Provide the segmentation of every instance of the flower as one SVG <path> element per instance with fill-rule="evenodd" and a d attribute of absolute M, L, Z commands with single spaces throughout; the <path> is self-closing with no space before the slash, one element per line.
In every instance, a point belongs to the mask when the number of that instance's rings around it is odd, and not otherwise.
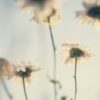
<path fill-rule="evenodd" d="M 36 72 L 40 70 L 40 68 L 37 68 L 36 65 L 34 65 L 30 63 L 29 64 L 21 63 L 20 65 L 16 66 L 15 65 L 15 69 L 13 73 L 13 76 L 16 76 L 14 78 L 21 79 L 25 78 L 23 79 L 27 80 L 27 82 L 30 82 L 32 75 Z"/>
<path fill-rule="evenodd" d="M 46 5 L 42 7 L 42 10 L 41 7 L 36 7 L 34 10 L 34 15 L 32 19 L 36 21 L 38 23 L 48 25 L 48 23 L 51 25 L 55 25 L 56 24 L 60 21 L 61 17 L 60 10 L 60 0 L 48 0 L 49 2 L 45 4 Z M 50 17 L 50 24 L 49 22 L 48 18 L 49 19 Z"/>
<path fill-rule="evenodd" d="M 13 68 L 12 70 L 12 65 L 9 61 L 4 58 L 0 58 L 0 74 L 3 75 L 1 74 L 5 75 L 10 76 L 8 75 L 12 72 Z"/>
<path fill-rule="evenodd" d="M 41 10 L 40 8 L 35 9 L 33 18 L 32 19 L 36 21 L 36 22 L 41 24 L 48 25 L 48 22 L 51 26 L 57 24 L 60 20 L 61 19 L 60 10 L 59 9 L 48 7 L 44 7 L 46 8 Z M 49 17 L 50 19 L 50 24 L 49 21 Z"/>
<path fill-rule="evenodd" d="M 92 0 L 94 1 L 90 0 L 87 0 L 83 2 L 83 6 L 85 7 L 86 11 L 77 11 L 76 14 L 77 18 L 78 18 L 80 23 L 87 23 L 85 22 L 90 23 L 92 24 L 92 25 L 96 27 L 100 26 L 100 0 Z"/>
<path fill-rule="evenodd" d="M 66 43 L 62 44 L 63 48 L 64 46 L 63 53 L 65 57 L 66 58 L 65 63 L 67 63 L 71 61 L 75 58 L 77 57 L 78 60 L 81 60 L 83 58 L 90 58 L 91 56 L 91 54 L 85 50 L 84 50 L 80 44 L 76 43 Z"/>
<path fill-rule="evenodd" d="M 53 25 L 57 24 L 60 20 L 60 16 L 61 18 L 60 13 L 60 8 L 59 10 L 60 4 L 60 0 L 16 0 L 20 3 L 19 4 L 21 7 L 22 8 L 26 10 L 32 11 L 34 14 L 32 18 L 30 18 L 34 20 L 38 23 L 43 24 L 48 24 L 48 17 L 50 17 L 50 24 Z"/>

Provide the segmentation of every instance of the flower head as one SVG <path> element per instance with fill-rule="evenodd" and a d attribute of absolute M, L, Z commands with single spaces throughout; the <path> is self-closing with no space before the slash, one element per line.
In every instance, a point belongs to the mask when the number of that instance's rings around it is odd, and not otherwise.
<path fill-rule="evenodd" d="M 60 21 L 61 17 L 60 14 L 60 10 L 55 8 L 47 7 L 46 8 L 41 10 L 42 9 L 38 8 L 34 11 L 34 15 L 32 19 L 33 19 L 38 23 L 48 25 L 49 22 L 50 25 L 54 25 L 56 24 Z M 49 21 L 49 17 L 50 19 L 50 24 Z"/>
<path fill-rule="evenodd" d="M 53 25 L 57 24 L 60 20 L 60 16 L 61 18 L 60 13 L 60 7 L 59 9 L 60 5 L 60 1 L 59 3 L 60 0 L 16 0 L 20 2 L 19 3 L 23 9 L 28 10 L 33 12 L 34 14 L 32 18 L 34 20 L 38 23 L 43 24 L 47 24 L 48 26 L 48 17 L 50 17 L 50 24 Z"/>
<path fill-rule="evenodd" d="M 59 1 L 61 0 L 49 0 L 49 2 L 45 4 L 45 5 L 41 10 L 41 7 L 37 7 L 34 11 L 34 15 L 32 19 L 34 20 L 38 23 L 48 25 L 48 19 L 49 17 L 50 19 L 50 24 L 49 22 L 50 25 L 54 25 L 58 23 L 59 22 L 61 18 L 60 11 L 60 2 Z"/>
<path fill-rule="evenodd" d="M 29 83 L 32 76 L 34 73 L 39 71 L 40 69 L 41 68 L 37 68 L 36 65 L 30 64 L 21 63 L 21 65 L 16 66 L 14 72 L 13 71 L 13 76 L 15 76 L 15 78 L 22 79 L 23 78 L 27 80 Z"/>
<path fill-rule="evenodd" d="M 100 0 L 93 0 L 95 1 L 89 0 L 87 0 L 83 2 L 83 6 L 84 6 L 86 10 L 84 11 L 78 11 L 77 10 L 76 15 L 79 19 L 80 23 L 86 23 L 84 22 L 90 23 L 94 26 L 98 26 L 99 25 L 100 27 Z"/>
<path fill-rule="evenodd" d="M 91 57 L 91 54 L 89 53 L 81 47 L 81 45 L 77 43 L 66 43 L 62 44 L 62 45 L 64 49 L 63 48 L 63 53 L 66 59 L 65 62 L 66 63 L 70 61 L 71 61 L 77 57 L 78 61 L 79 60 L 83 58 L 87 58 Z"/>
<path fill-rule="evenodd" d="M 12 71 L 12 64 L 7 60 L 3 58 L 0 58 L 0 74 L 7 75 L 8 76 Z"/>

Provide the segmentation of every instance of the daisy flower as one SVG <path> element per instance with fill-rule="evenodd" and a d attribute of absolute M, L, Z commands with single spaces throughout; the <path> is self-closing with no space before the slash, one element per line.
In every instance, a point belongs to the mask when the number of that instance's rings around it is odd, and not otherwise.
<path fill-rule="evenodd" d="M 26 100 L 28 100 L 27 94 L 26 91 L 26 87 L 25 83 L 26 81 L 29 82 L 30 82 L 30 81 L 32 77 L 35 73 L 36 72 L 37 72 L 41 69 L 36 66 L 38 65 L 34 65 L 30 63 L 26 64 L 23 62 L 19 65 L 18 66 L 14 66 L 16 67 L 13 73 L 15 79 L 16 78 L 22 80 L 23 84 L 23 88 Z"/>
<path fill-rule="evenodd" d="M 60 19 L 61 19 L 60 10 L 55 8 L 45 7 L 45 9 L 42 9 L 42 12 L 40 8 L 35 9 L 33 18 L 31 18 L 37 22 L 37 23 L 42 24 L 47 26 L 48 24 L 48 23 L 52 26 L 53 26 L 59 23 Z M 49 22 L 48 18 L 49 19 L 50 17 L 50 24 Z"/>
<path fill-rule="evenodd" d="M 79 20 L 80 23 L 89 23 L 93 25 L 95 27 L 96 27 L 100 26 L 100 0 L 85 0 L 83 3 L 83 5 L 85 9 L 85 11 L 78 11 L 76 12 L 76 16 Z"/>
<path fill-rule="evenodd" d="M 13 73 L 16 78 L 18 79 L 25 78 L 27 82 L 30 82 L 32 77 L 33 76 L 35 72 L 39 71 L 40 69 L 40 68 L 36 66 L 38 65 L 34 65 L 30 63 L 27 64 L 23 62 L 19 65 L 17 65 Z"/>
<path fill-rule="evenodd" d="M 17 0 L 18 3 L 21 7 L 22 8 L 26 10 L 28 10 L 32 12 L 33 12 L 33 17 L 31 19 L 35 20 L 37 23 L 48 25 L 48 18 L 49 16 L 51 21 L 50 24 L 53 25 L 57 24 L 60 20 L 60 8 L 59 10 L 60 4 L 60 0 Z"/>
<path fill-rule="evenodd" d="M 58 24 L 61 18 L 60 10 L 59 1 L 59 0 L 58 1 L 54 0 L 52 0 L 52 1 L 46 4 L 43 8 L 42 10 L 41 7 L 37 7 L 34 11 L 34 15 L 32 19 L 33 19 L 38 23 L 46 25 L 48 25 L 48 23 L 52 26 Z M 49 21 L 50 18 L 50 23 Z"/>
<path fill-rule="evenodd" d="M 61 45 L 65 48 L 64 49 L 63 51 L 66 58 L 65 63 L 69 62 L 73 60 L 74 60 L 75 64 L 74 76 L 75 84 L 75 93 L 74 100 L 78 99 L 77 98 L 77 65 L 78 61 L 84 58 L 88 58 L 91 57 L 91 54 L 85 50 L 84 50 L 80 44 L 76 43 L 65 43 Z"/>
<path fill-rule="evenodd" d="M 62 45 L 63 49 L 62 54 L 63 52 L 63 56 L 65 56 L 66 60 L 65 58 L 65 63 L 72 62 L 73 61 L 76 56 L 78 61 L 83 59 L 84 58 L 90 58 L 91 56 L 92 55 L 83 48 L 85 47 L 83 47 L 78 43 L 65 43 L 63 44 Z"/>
<path fill-rule="evenodd" d="M 10 100 L 12 100 L 13 99 L 11 93 L 10 93 L 8 88 L 6 84 L 3 76 L 9 76 L 11 74 L 12 70 L 12 64 L 7 60 L 3 58 L 0 58 L 0 79 L 4 89 L 6 93 Z"/>

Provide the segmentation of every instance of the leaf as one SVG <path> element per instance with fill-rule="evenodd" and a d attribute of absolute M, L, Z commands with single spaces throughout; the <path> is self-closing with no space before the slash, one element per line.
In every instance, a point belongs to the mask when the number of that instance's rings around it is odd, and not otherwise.
<path fill-rule="evenodd" d="M 56 80 L 52 79 L 48 74 L 47 76 L 50 82 L 59 86 L 59 89 L 63 88 L 62 87 L 62 86 L 59 80 Z"/>
<path fill-rule="evenodd" d="M 61 81 L 56 80 L 52 80 L 54 79 L 50 80 L 51 83 L 59 85 L 60 90 L 62 87 L 61 83 L 59 82 Z"/>
<path fill-rule="evenodd" d="M 54 84 L 59 84 L 59 81 L 57 80 L 49 80 Z"/>
<path fill-rule="evenodd" d="M 66 96 L 62 96 L 61 99 L 62 100 L 67 100 L 67 97 Z"/>

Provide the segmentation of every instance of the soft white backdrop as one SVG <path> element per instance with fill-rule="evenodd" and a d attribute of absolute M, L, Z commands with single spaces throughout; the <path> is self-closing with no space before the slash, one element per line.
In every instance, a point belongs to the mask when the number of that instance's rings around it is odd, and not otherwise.
<path fill-rule="evenodd" d="M 12 62 L 15 63 L 21 61 L 31 61 L 38 60 L 41 66 L 44 70 L 37 75 L 33 77 L 32 82 L 31 84 L 27 84 L 27 91 L 29 99 L 30 100 L 53 100 L 53 89 L 52 85 L 48 80 L 45 74 L 47 72 L 52 76 L 53 63 L 52 58 L 52 48 L 48 27 L 47 27 L 40 25 L 33 21 L 30 21 L 32 14 L 28 12 L 21 10 L 16 4 L 14 0 L 0 0 L 0 57 L 2 57 L 6 58 Z M 61 95 L 65 95 L 68 96 L 68 100 L 74 95 L 74 82 L 73 77 L 74 67 L 74 63 L 67 65 L 65 65 L 59 52 L 60 45 L 65 41 L 80 42 L 87 47 L 87 49 L 95 55 L 94 58 L 88 61 L 87 60 L 83 60 L 79 65 L 78 70 L 78 99 L 76 100 L 99 100 L 100 98 L 100 60 L 99 62 L 100 56 L 100 31 L 97 30 L 90 25 L 85 25 L 81 26 L 74 20 L 75 16 L 75 11 L 84 9 L 82 5 L 82 0 L 69 0 L 63 2 L 63 4 L 61 8 L 62 12 L 62 19 L 60 23 L 54 27 L 53 26 L 53 31 L 55 39 L 55 42 L 58 48 L 57 55 L 57 65 L 58 69 L 57 74 L 58 74 L 58 78 L 61 82 L 63 86 L 63 87 L 58 96 L 58 100 Z M 13 94 L 14 96 L 14 100 L 25 100 L 22 87 L 22 84 L 15 81 L 11 80 L 6 82 L 8 85 L 10 90 Z M 7 100 L 7 97 L 4 91 L 1 82 L 0 84 L 0 100 Z"/>

